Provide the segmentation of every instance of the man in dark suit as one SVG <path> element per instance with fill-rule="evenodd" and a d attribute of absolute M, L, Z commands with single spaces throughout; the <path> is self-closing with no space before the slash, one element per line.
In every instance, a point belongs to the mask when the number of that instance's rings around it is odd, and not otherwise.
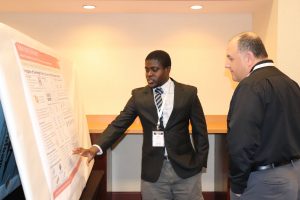
<path fill-rule="evenodd" d="M 239 82 L 231 101 L 228 116 L 228 133 L 227 138 L 230 160 L 230 174 L 231 200 L 300 200 L 300 89 L 298 84 L 276 68 L 272 60 L 267 59 L 269 58 L 262 41 L 255 33 L 249 32 L 245 32 L 234 37 L 229 43 L 227 50 L 227 58 L 226 67 L 230 70 L 233 80 Z"/>
<path fill-rule="evenodd" d="M 161 200 L 165 199 L 192 200 L 196 200 L 203 199 L 201 188 L 201 169 L 207 167 L 207 159 L 209 147 L 205 117 L 195 87 L 179 83 L 170 78 L 171 62 L 170 56 L 166 52 L 159 50 L 149 53 L 145 60 L 145 69 L 148 85 L 141 88 L 134 89 L 131 96 L 124 109 L 106 129 L 101 136 L 97 144 L 87 149 L 80 148 L 74 149 L 74 154 L 80 154 L 88 157 L 88 161 L 92 160 L 96 154 L 102 154 L 102 152 L 109 148 L 119 139 L 138 116 L 140 119 L 143 129 L 142 168 L 141 176 L 142 180 L 141 187 L 142 196 L 144 200 Z M 189 133 L 189 125 L 191 123 L 192 131 L 191 137 Z"/>

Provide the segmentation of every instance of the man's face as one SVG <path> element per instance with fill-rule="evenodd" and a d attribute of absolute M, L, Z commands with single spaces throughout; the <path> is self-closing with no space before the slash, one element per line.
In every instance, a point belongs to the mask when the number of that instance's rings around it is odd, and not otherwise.
<path fill-rule="evenodd" d="M 154 88 L 162 85 L 169 79 L 170 67 L 165 68 L 156 60 L 150 59 L 152 60 L 146 60 L 145 63 L 145 71 L 147 82 L 149 87 Z"/>
<path fill-rule="evenodd" d="M 233 81 L 239 82 L 243 79 L 248 76 L 249 72 L 249 68 L 247 65 L 246 59 L 247 59 L 246 53 L 240 52 L 238 51 L 237 40 L 232 40 L 234 41 L 229 42 L 227 49 L 227 56 L 225 66 L 231 73 Z"/>

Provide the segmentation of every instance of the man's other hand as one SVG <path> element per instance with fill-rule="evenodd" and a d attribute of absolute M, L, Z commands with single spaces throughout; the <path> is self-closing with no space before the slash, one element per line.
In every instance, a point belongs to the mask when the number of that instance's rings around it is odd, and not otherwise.
<path fill-rule="evenodd" d="M 87 160 L 87 164 L 88 164 L 92 161 L 90 160 L 93 160 L 99 150 L 97 147 L 93 146 L 92 145 L 89 149 L 81 148 L 83 147 L 78 147 L 73 149 L 73 154 L 77 154 L 88 158 Z"/>

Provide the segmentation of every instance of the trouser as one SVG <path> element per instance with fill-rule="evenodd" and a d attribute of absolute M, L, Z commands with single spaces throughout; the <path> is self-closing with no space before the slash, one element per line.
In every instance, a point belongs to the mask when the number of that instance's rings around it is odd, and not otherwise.
<path fill-rule="evenodd" d="M 142 180 L 141 185 L 142 200 L 203 200 L 201 184 L 201 172 L 191 177 L 184 179 L 180 178 L 175 172 L 171 164 L 168 160 L 164 160 L 163 166 L 158 181 L 153 183 Z"/>
<path fill-rule="evenodd" d="M 231 200 L 300 200 L 300 160 L 295 161 L 297 162 L 292 162 L 288 164 L 278 167 L 261 171 L 256 171 L 251 173 L 247 183 L 247 187 L 244 192 L 240 197 L 236 197 L 232 192 L 230 193 Z"/>

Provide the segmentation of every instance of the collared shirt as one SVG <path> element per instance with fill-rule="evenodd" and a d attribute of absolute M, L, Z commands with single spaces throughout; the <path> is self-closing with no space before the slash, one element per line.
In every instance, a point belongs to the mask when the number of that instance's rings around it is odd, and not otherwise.
<path fill-rule="evenodd" d="M 175 86 L 173 81 L 169 78 L 169 79 L 166 83 L 161 86 L 159 86 L 163 89 L 162 98 L 163 102 L 164 100 L 166 101 L 164 106 L 163 109 L 162 116 L 163 114 L 163 124 L 165 128 L 173 109 L 174 99 L 174 92 Z M 153 93 L 155 93 L 154 89 L 156 88 L 153 88 Z M 154 101 L 155 103 L 155 98 Z M 158 113 L 158 110 L 157 111 Z"/>
<path fill-rule="evenodd" d="M 267 66 L 271 66 L 275 67 L 275 66 L 272 60 L 268 59 L 269 60 L 264 60 L 257 63 L 253 66 L 249 74 L 249 75 L 254 71 L 260 68 L 267 67 Z"/>

